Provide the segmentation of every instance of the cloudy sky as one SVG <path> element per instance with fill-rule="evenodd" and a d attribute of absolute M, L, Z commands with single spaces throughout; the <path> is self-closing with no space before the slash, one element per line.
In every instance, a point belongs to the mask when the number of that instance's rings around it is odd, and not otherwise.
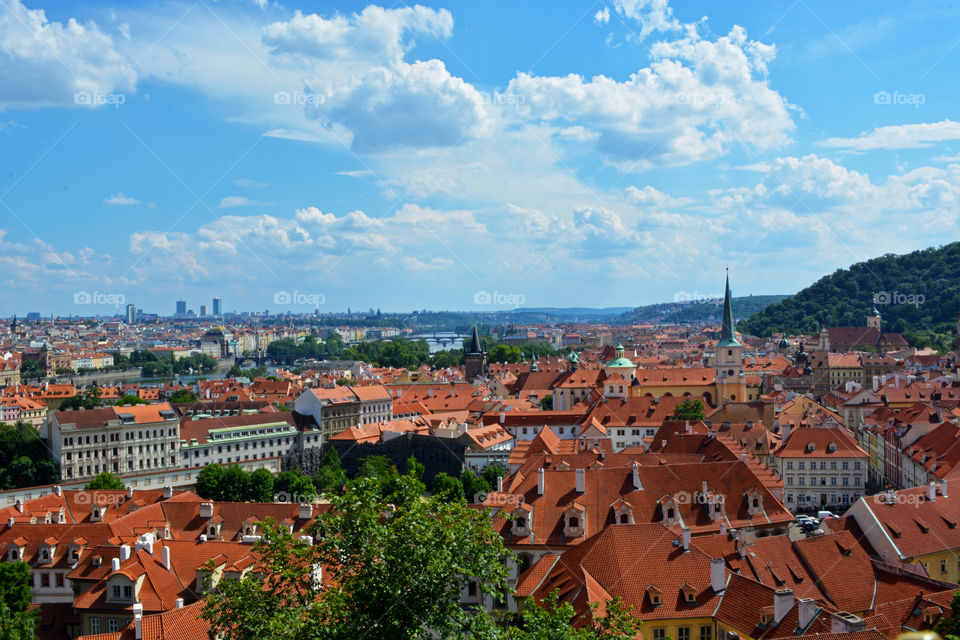
<path fill-rule="evenodd" d="M 735 295 L 793 292 L 839 267 L 886 253 L 907 251 L 956 240 L 960 186 L 960 82 L 960 8 L 929 2 L 686 2 L 668 5 L 666 0 L 598 0 L 594 2 L 451 2 L 377 5 L 257 1 L 57 2 L 50 0 L 0 0 L 0 278 L 6 291 L 3 313 L 109 313 L 121 298 L 151 312 L 169 313 L 181 297 L 195 310 L 218 294 L 227 310 L 261 309 L 342 311 L 348 307 L 483 309 L 510 306 L 627 306 L 721 293 L 724 266 L 730 266 Z"/>

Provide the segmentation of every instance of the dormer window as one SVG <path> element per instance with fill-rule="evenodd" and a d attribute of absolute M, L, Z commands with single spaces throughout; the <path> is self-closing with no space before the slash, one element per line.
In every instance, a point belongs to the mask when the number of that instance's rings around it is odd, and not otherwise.
<path fill-rule="evenodd" d="M 695 604 L 697 595 L 696 590 L 693 586 L 688 583 L 684 583 L 681 587 L 681 590 L 683 597 L 684 602 L 688 604 Z"/>
<path fill-rule="evenodd" d="M 572 538 L 579 537 L 585 535 L 585 508 L 580 504 L 575 502 L 564 513 L 564 536 Z"/>
<path fill-rule="evenodd" d="M 662 592 L 658 588 L 653 585 L 649 585 L 646 590 L 651 606 L 660 606 L 662 603 Z"/>

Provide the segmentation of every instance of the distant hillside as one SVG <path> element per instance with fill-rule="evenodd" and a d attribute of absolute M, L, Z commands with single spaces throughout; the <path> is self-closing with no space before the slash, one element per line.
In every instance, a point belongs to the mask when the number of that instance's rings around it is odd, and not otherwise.
<path fill-rule="evenodd" d="M 875 303 L 882 316 L 884 332 L 903 332 L 912 345 L 923 346 L 931 341 L 918 337 L 939 334 L 942 339 L 932 341 L 932 346 L 944 345 L 954 331 L 957 313 L 960 309 L 960 241 L 939 247 L 926 249 L 903 255 L 889 254 L 853 265 L 824 277 L 790 298 L 765 308 L 737 325 L 737 329 L 745 333 L 765 337 L 775 332 L 800 333 L 815 333 L 823 326 L 865 326 L 865 317 Z"/>
<path fill-rule="evenodd" d="M 723 306 L 723 299 L 718 297 L 712 299 L 662 303 L 638 307 L 621 315 L 614 320 L 618 324 L 629 324 L 667 322 L 671 323 L 682 322 L 699 323 L 720 322 Z M 769 306 L 789 297 L 785 295 L 759 295 L 731 298 L 736 318 L 745 318 Z"/>

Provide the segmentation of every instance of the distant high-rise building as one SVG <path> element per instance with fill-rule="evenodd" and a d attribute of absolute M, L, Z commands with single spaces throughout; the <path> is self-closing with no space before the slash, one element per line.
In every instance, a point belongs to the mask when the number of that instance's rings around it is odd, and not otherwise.
<path fill-rule="evenodd" d="M 136 315 L 136 308 L 134 304 L 126 304 L 126 324 L 131 325 L 135 323 Z"/>
<path fill-rule="evenodd" d="M 218 316 L 222 315 L 222 300 L 218 297 L 214 297 L 212 300 L 212 311 L 213 315 Z"/>
<path fill-rule="evenodd" d="M 180 300 L 176 302 L 176 315 L 182 315 L 186 314 L 187 310 L 187 305 L 186 301 Z"/>
<path fill-rule="evenodd" d="M 203 304 L 205 305 L 200 305 L 200 314 L 198 314 L 202 317 L 205 317 L 209 314 L 207 313 L 208 309 L 207 305 Z"/>

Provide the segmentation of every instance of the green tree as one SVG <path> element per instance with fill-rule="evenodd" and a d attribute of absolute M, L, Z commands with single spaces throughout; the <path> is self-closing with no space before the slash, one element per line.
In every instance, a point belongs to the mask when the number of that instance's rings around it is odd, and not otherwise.
<path fill-rule="evenodd" d="M 432 488 L 434 494 L 443 499 L 449 501 L 462 501 L 464 498 L 464 487 L 459 479 L 448 475 L 444 472 L 440 472 L 434 476 Z"/>
<path fill-rule="evenodd" d="M 331 447 L 324 456 L 313 480 L 315 488 L 319 491 L 328 492 L 335 492 L 341 489 L 345 474 L 340 464 L 339 456 L 335 448 Z"/>
<path fill-rule="evenodd" d="M 109 472 L 102 472 L 90 481 L 84 487 L 85 490 L 122 490 L 126 489 L 126 485 L 118 478 Z"/>
<path fill-rule="evenodd" d="M 520 362 L 522 355 L 521 349 L 515 346 L 499 344 L 491 348 L 488 352 L 488 361 L 494 363 L 516 363 Z"/>
<path fill-rule="evenodd" d="M 482 477 L 478 477 L 472 470 L 467 469 L 462 472 L 460 479 L 465 497 L 468 502 L 482 501 L 482 494 L 489 493 L 490 487 L 486 480 Z"/>
<path fill-rule="evenodd" d="M 259 502 L 272 502 L 274 495 L 274 485 L 275 481 L 272 473 L 265 469 L 257 469 L 249 475 L 248 497 L 250 501 Z"/>
<path fill-rule="evenodd" d="M 506 471 L 503 466 L 497 463 L 494 463 L 487 466 L 483 471 L 483 476 L 491 490 L 497 487 L 497 479 L 506 475 Z"/>
<path fill-rule="evenodd" d="M 641 620 L 632 614 L 632 608 L 617 597 L 606 602 L 603 616 L 596 615 L 597 603 L 590 603 L 591 614 L 585 617 L 585 625 L 574 625 L 575 611 L 569 602 L 559 602 L 557 591 L 553 591 L 538 605 L 527 606 L 522 610 L 520 626 L 511 627 L 507 633 L 507 640 L 625 640 L 634 638 L 640 632 Z"/>
<path fill-rule="evenodd" d="M 24 561 L 10 561 L 0 563 L 0 638 L 7 640 L 32 640 L 36 637 L 35 632 L 37 625 L 37 616 L 34 611 L 28 610 L 32 597 L 32 592 L 31 588 L 32 580 L 30 567 Z"/>
<path fill-rule="evenodd" d="M 553 410 L 553 398 L 552 394 L 548 394 L 542 398 L 539 403 L 542 410 L 547 411 Z"/>
<path fill-rule="evenodd" d="M 221 499 L 228 502 L 244 502 L 248 500 L 250 495 L 249 482 L 250 484 L 250 475 L 238 465 L 230 465 L 223 470 L 220 486 Z"/>
<path fill-rule="evenodd" d="M 218 501 L 222 500 L 221 486 L 224 473 L 224 468 L 220 465 L 215 463 L 207 466 L 198 473 L 195 484 L 195 488 L 197 495 L 208 500 Z"/>
<path fill-rule="evenodd" d="M 171 403 L 185 403 L 196 402 L 198 399 L 197 395 L 190 389 L 179 389 L 171 394 L 168 399 Z"/>
<path fill-rule="evenodd" d="M 676 405 L 675 412 L 671 419 L 681 421 L 694 421 L 703 420 L 705 416 L 705 408 L 703 402 L 698 398 L 687 398 Z"/>
<path fill-rule="evenodd" d="M 951 614 L 947 616 L 942 616 L 935 627 L 935 631 L 948 640 L 957 640 L 960 636 L 960 589 L 953 596 L 951 602 Z"/>
<path fill-rule="evenodd" d="M 316 497 L 316 489 L 311 478 L 298 470 L 279 473 L 275 480 L 274 490 L 278 500 L 282 502 L 312 502 Z"/>
<path fill-rule="evenodd" d="M 141 398 L 136 395 L 129 394 L 125 394 L 116 402 L 116 406 L 133 405 L 147 405 L 151 403 L 149 401 Z"/>
<path fill-rule="evenodd" d="M 467 507 L 463 502 L 448 503 L 434 498 L 422 498 L 423 484 L 408 474 L 400 479 L 396 493 L 388 504 L 375 480 L 365 478 L 355 482 L 347 494 L 332 497 L 333 509 L 317 516 L 313 531 L 324 533 L 313 546 L 301 544 L 289 532 L 278 527 L 269 528 L 255 548 L 262 555 L 265 576 L 252 572 L 240 579 L 221 580 L 216 591 L 206 596 L 203 616 L 229 640 L 325 640 L 354 639 L 362 634 L 374 638 L 455 638 L 476 637 L 471 631 L 490 619 L 486 611 L 462 608 L 459 595 L 473 579 L 486 594 L 500 594 L 507 588 L 506 569 L 501 559 L 508 554 L 487 513 Z M 311 567 L 322 567 L 329 573 L 321 590 Z"/>
<path fill-rule="evenodd" d="M 426 470 L 424 465 L 418 461 L 415 456 L 411 455 L 406 462 L 406 473 L 414 477 L 421 482 L 423 482 Z"/>

